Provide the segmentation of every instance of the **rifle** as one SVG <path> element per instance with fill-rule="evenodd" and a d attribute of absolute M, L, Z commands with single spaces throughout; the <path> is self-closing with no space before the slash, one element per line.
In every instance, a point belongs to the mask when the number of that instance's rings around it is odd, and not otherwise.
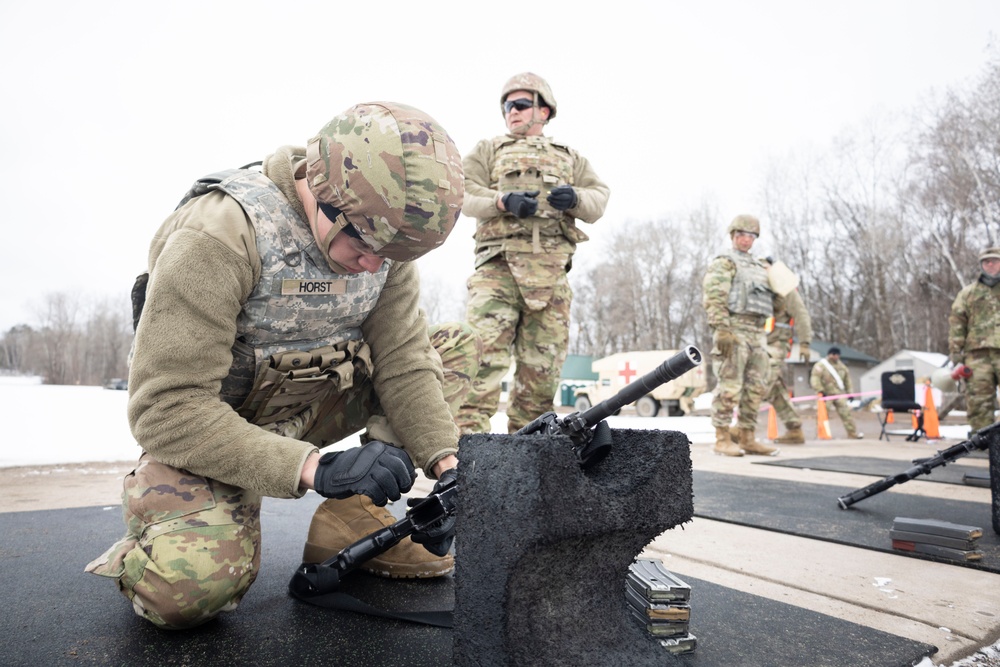
<path fill-rule="evenodd" d="M 430 528 L 456 513 L 458 488 L 455 480 L 450 480 L 436 491 L 412 505 L 404 518 L 365 537 L 346 547 L 334 556 L 319 564 L 302 563 L 297 569 L 289 583 L 289 591 L 292 596 L 313 604 L 341 609 L 347 609 L 445 627 L 450 627 L 450 620 L 429 612 L 424 613 L 388 612 L 369 607 L 343 594 L 332 600 L 322 600 L 321 596 L 335 592 L 344 577 L 365 562 L 387 551 L 413 533 Z"/>
<path fill-rule="evenodd" d="M 846 509 L 855 503 L 882 492 L 898 484 L 904 483 L 921 475 L 929 474 L 934 468 L 942 467 L 978 450 L 985 451 L 989 449 L 990 444 L 1000 436 L 1000 421 L 979 431 L 968 440 L 939 451 L 934 457 L 913 460 L 914 466 L 900 473 L 888 476 L 863 488 L 838 498 L 838 504 L 841 509 Z"/>
<path fill-rule="evenodd" d="M 558 418 L 555 412 L 544 413 L 515 433 L 521 435 L 540 433 L 548 435 L 564 435 L 570 438 L 581 466 L 586 469 L 601 461 L 610 451 L 611 443 L 610 429 L 604 420 L 609 416 L 616 413 L 624 406 L 637 400 L 663 384 L 677 378 L 702 363 L 702 354 L 695 346 L 688 346 L 651 371 L 632 382 L 615 395 L 583 412 L 575 412 L 563 418 Z"/>
<path fill-rule="evenodd" d="M 343 602 L 324 603 L 319 597 L 335 591 L 344 577 L 365 562 L 387 551 L 407 536 L 438 524 L 457 512 L 457 483 L 451 482 L 412 505 L 404 518 L 361 539 L 321 564 L 301 564 L 289 584 L 290 593 L 301 600 L 322 606 L 336 605 L 343 609 Z M 554 412 L 547 412 L 518 431 L 517 435 L 542 434 L 568 436 L 583 468 L 588 468 L 603 459 L 611 449 L 610 429 L 604 420 L 627 404 L 637 400 L 662 384 L 676 378 L 702 363 L 702 354 L 695 346 L 688 346 L 653 370 L 632 382 L 617 394 L 582 413 L 576 412 L 559 419 Z M 412 618 L 396 615 L 392 616 L 434 624 L 425 617 Z"/>

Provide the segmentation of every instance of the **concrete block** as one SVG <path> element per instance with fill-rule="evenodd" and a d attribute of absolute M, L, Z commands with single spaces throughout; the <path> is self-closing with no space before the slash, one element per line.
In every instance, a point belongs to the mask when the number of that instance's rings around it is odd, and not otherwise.
<path fill-rule="evenodd" d="M 589 470 L 582 471 L 567 437 L 479 434 L 462 437 L 459 450 L 460 497 L 456 549 L 455 664 L 460 666 L 555 665 L 614 667 L 675 664 L 675 659 L 627 613 L 623 584 L 630 564 L 648 543 L 668 529 L 691 520 L 693 510 L 690 441 L 679 431 L 612 430 L 615 445 L 607 458 Z M 693 614 L 697 614 L 696 592 L 692 595 Z"/>

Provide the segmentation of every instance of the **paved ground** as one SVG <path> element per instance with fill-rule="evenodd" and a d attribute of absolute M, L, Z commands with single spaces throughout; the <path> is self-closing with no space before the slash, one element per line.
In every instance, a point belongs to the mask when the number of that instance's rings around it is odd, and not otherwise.
<path fill-rule="evenodd" d="M 667 566 L 696 577 L 938 646 L 933 665 L 1000 666 L 1000 575 L 696 518 L 682 530 L 671 530 L 652 543 L 645 554 L 663 558 Z M 131 470 L 132 462 L 0 469 L 0 512 L 25 511 L 118 504 L 122 477 Z M 898 459 L 902 471 L 913 458 L 926 456 L 957 441 L 907 443 L 901 436 L 888 443 L 877 440 L 878 426 L 870 415 L 861 417 L 861 428 L 869 435 L 863 440 L 810 441 L 807 445 L 784 447 L 781 457 L 798 458 L 826 455 L 863 456 Z M 872 477 L 751 464 L 758 457 L 728 458 L 713 455 L 709 443 L 692 445 L 692 464 L 698 470 L 862 488 L 873 481 Z M 889 491 L 989 503 L 990 489 L 946 484 L 910 483 Z M 987 467 L 986 460 L 965 458 L 963 464 Z M 419 491 L 429 490 L 430 483 L 422 477 L 416 486 Z M 839 421 L 834 417 L 834 437 L 842 437 Z M 807 425 L 807 435 L 816 431 Z"/>

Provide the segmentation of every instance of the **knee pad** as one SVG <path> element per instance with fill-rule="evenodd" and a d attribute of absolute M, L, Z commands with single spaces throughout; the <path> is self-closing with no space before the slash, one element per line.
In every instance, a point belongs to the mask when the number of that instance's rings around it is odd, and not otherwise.
<path fill-rule="evenodd" d="M 259 568 L 259 532 L 245 525 L 229 524 L 202 526 L 180 526 L 168 532 L 156 531 L 157 526 L 152 526 L 150 531 L 158 534 L 137 541 L 124 557 L 118 583 L 121 590 L 131 601 L 137 614 L 165 629 L 180 629 L 194 627 L 210 620 L 222 612 L 234 610 L 255 579 Z"/>

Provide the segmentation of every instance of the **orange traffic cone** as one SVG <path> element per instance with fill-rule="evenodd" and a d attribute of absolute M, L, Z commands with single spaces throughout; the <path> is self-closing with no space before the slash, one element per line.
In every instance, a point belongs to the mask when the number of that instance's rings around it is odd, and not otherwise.
<path fill-rule="evenodd" d="M 926 387 L 924 410 L 924 420 L 923 424 L 927 439 L 940 439 L 939 419 L 934 402 L 932 386 L 929 383 Z"/>
<path fill-rule="evenodd" d="M 832 439 L 829 423 L 829 418 L 825 402 L 821 397 L 818 401 L 817 412 L 817 439 L 826 440 Z"/>
<path fill-rule="evenodd" d="M 894 412 L 890 409 L 887 414 L 885 423 L 890 424 L 894 423 Z"/>
<path fill-rule="evenodd" d="M 767 427 L 767 438 L 774 441 L 778 436 L 778 426 L 775 408 L 771 405 L 769 407 Z"/>

